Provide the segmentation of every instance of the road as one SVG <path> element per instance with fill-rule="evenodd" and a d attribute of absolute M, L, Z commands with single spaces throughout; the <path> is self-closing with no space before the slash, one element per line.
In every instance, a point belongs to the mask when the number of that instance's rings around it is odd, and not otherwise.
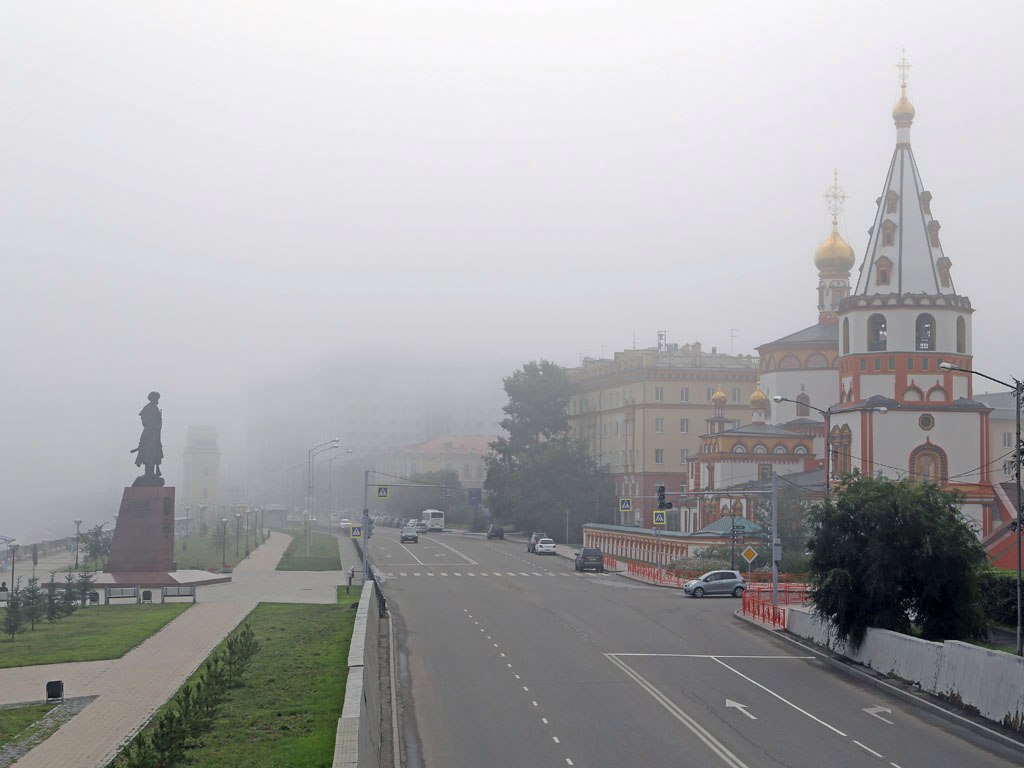
<path fill-rule="evenodd" d="M 565 558 L 528 555 L 524 544 L 450 533 L 422 535 L 418 544 L 399 544 L 397 530 L 378 527 L 370 549 L 380 571 L 396 626 L 407 768 L 497 765 L 512 767 L 644 765 L 819 768 L 824 765 L 905 768 L 921 766 L 1019 766 L 1024 763 L 1022 747 L 950 721 L 836 669 L 801 647 L 735 618 L 739 602 L 731 598 L 686 599 L 677 591 L 637 584 L 612 574 L 577 574 Z"/>

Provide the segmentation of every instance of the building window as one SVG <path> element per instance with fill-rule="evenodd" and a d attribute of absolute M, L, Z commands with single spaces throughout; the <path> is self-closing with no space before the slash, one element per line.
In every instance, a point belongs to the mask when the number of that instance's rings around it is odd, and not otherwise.
<path fill-rule="evenodd" d="M 807 451 L 806 447 L 802 446 L 797 446 L 793 451 L 795 455 L 806 455 Z"/>
<path fill-rule="evenodd" d="M 659 448 L 654 450 L 654 462 L 656 465 L 660 465 L 664 464 L 664 450 Z"/>
<path fill-rule="evenodd" d="M 966 324 L 965 320 L 962 316 L 957 318 L 956 329 L 956 351 L 961 354 L 966 354 Z"/>
<path fill-rule="evenodd" d="M 772 464 L 758 464 L 758 480 L 761 482 L 765 482 L 771 480 Z"/>
<path fill-rule="evenodd" d="M 874 361 L 874 370 L 876 371 L 880 371 L 881 369 L 881 363 L 880 358 L 875 358 Z"/>
<path fill-rule="evenodd" d="M 946 456 L 944 451 L 932 444 L 927 443 L 912 450 L 910 460 L 910 471 L 912 480 L 919 482 L 946 483 Z"/>
<path fill-rule="evenodd" d="M 933 220 L 928 223 L 928 228 L 929 242 L 932 247 L 940 247 L 939 232 L 941 226 L 938 221 Z"/>
<path fill-rule="evenodd" d="M 655 387 L 655 401 L 660 402 L 664 401 L 664 391 L 663 387 L 657 386 L 659 387 Z"/>
<path fill-rule="evenodd" d="M 897 213 L 899 197 L 895 191 L 891 190 L 885 194 L 885 205 L 886 213 Z"/>
<path fill-rule="evenodd" d="M 680 389 L 680 402 L 689 402 L 689 387 L 684 387 Z"/>
<path fill-rule="evenodd" d="M 777 445 L 772 451 L 773 454 L 786 454 L 787 452 L 786 447 L 782 445 Z"/>
<path fill-rule="evenodd" d="M 1003 448 L 1013 448 L 1013 433 L 1007 432 L 1003 432 Z"/>
<path fill-rule="evenodd" d="M 929 370 L 929 358 L 926 357 L 922 359 L 922 371 L 926 371 Z"/>
<path fill-rule="evenodd" d="M 796 411 L 797 417 L 808 417 L 810 412 L 809 404 L 810 400 L 809 396 L 805 393 L 800 393 L 796 399 Z"/>
<path fill-rule="evenodd" d="M 766 446 L 762 444 L 759 444 L 754 447 L 753 452 L 755 454 L 767 454 L 768 450 Z"/>
<path fill-rule="evenodd" d="M 907 358 L 907 370 L 909 371 L 913 371 L 914 369 L 914 359 L 912 358 Z"/>
<path fill-rule="evenodd" d="M 732 452 L 736 454 L 744 454 L 747 452 L 745 446 L 740 444 L 736 444 L 733 449 Z"/>
<path fill-rule="evenodd" d="M 659 434 L 664 433 L 664 419 L 659 417 L 660 418 L 655 418 L 654 422 L 655 432 Z"/>
<path fill-rule="evenodd" d="M 889 370 L 895 370 L 896 368 L 896 360 L 894 357 L 890 357 L 888 361 L 888 366 Z"/>
<path fill-rule="evenodd" d="M 880 314 L 873 314 L 868 318 L 867 333 L 868 351 L 882 351 L 886 350 L 887 333 L 887 325 L 885 316 Z"/>
<path fill-rule="evenodd" d="M 888 267 L 879 267 L 877 273 L 877 284 L 881 286 L 888 286 L 890 283 L 890 272 Z"/>
<path fill-rule="evenodd" d="M 849 354 L 850 344 L 850 335 L 849 318 L 844 318 L 843 325 L 843 354 Z"/>
<path fill-rule="evenodd" d="M 739 402 L 741 398 L 741 392 L 739 388 L 732 388 L 732 398 L 733 402 Z"/>
<path fill-rule="evenodd" d="M 881 234 L 881 246 L 894 246 L 896 226 L 891 220 L 887 220 L 882 223 Z"/>
<path fill-rule="evenodd" d="M 680 449 L 680 464 L 686 464 L 690 457 L 690 449 Z"/>
<path fill-rule="evenodd" d="M 680 434 L 689 434 L 689 418 L 684 418 L 680 420 L 679 424 Z"/>
<path fill-rule="evenodd" d="M 931 314 L 923 313 L 917 317 L 916 324 L 916 349 L 919 351 L 934 351 L 936 347 L 935 330 L 935 319 Z"/>

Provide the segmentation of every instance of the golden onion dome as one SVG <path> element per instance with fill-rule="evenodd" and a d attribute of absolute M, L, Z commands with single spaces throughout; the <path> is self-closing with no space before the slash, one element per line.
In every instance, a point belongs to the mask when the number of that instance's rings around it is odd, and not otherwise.
<path fill-rule="evenodd" d="M 721 408 L 725 406 L 728 400 L 728 398 L 719 385 L 714 393 L 712 397 L 712 402 L 717 408 Z"/>
<path fill-rule="evenodd" d="M 751 396 L 749 402 L 752 410 L 757 411 L 766 411 L 768 404 L 768 399 L 764 392 L 761 390 L 760 383 L 758 383 L 754 392 Z"/>
<path fill-rule="evenodd" d="M 816 250 L 814 259 L 816 267 L 822 272 L 839 272 L 848 273 L 853 267 L 855 263 L 855 255 L 851 246 L 840 236 L 836 222 L 833 222 L 833 230 Z"/>
<path fill-rule="evenodd" d="M 907 97 L 905 83 L 901 91 L 901 96 L 892 110 L 892 118 L 897 121 L 912 121 L 915 115 L 915 109 Z"/>

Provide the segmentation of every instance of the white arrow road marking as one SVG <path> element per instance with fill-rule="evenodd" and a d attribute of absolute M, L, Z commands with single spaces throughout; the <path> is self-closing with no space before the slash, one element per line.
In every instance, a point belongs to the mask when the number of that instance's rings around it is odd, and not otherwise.
<path fill-rule="evenodd" d="M 726 702 L 726 708 L 735 708 L 752 720 L 756 720 L 758 718 L 746 710 L 747 705 L 741 704 L 737 702 L 727 699 Z"/>
<path fill-rule="evenodd" d="M 892 714 L 892 710 L 888 708 L 880 706 L 875 706 L 868 708 L 863 708 L 863 711 L 872 716 L 890 725 L 894 725 L 894 722 L 882 717 L 880 713 Z"/>

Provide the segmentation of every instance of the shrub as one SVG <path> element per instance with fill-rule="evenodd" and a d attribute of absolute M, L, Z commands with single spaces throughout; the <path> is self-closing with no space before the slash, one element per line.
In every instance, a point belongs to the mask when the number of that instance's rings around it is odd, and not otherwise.
<path fill-rule="evenodd" d="M 984 570 L 979 575 L 980 601 L 986 620 L 991 623 L 1007 626 L 1015 626 L 1017 619 L 1017 600 L 1016 574 L 1010 571 L 992 570 Z"/>

